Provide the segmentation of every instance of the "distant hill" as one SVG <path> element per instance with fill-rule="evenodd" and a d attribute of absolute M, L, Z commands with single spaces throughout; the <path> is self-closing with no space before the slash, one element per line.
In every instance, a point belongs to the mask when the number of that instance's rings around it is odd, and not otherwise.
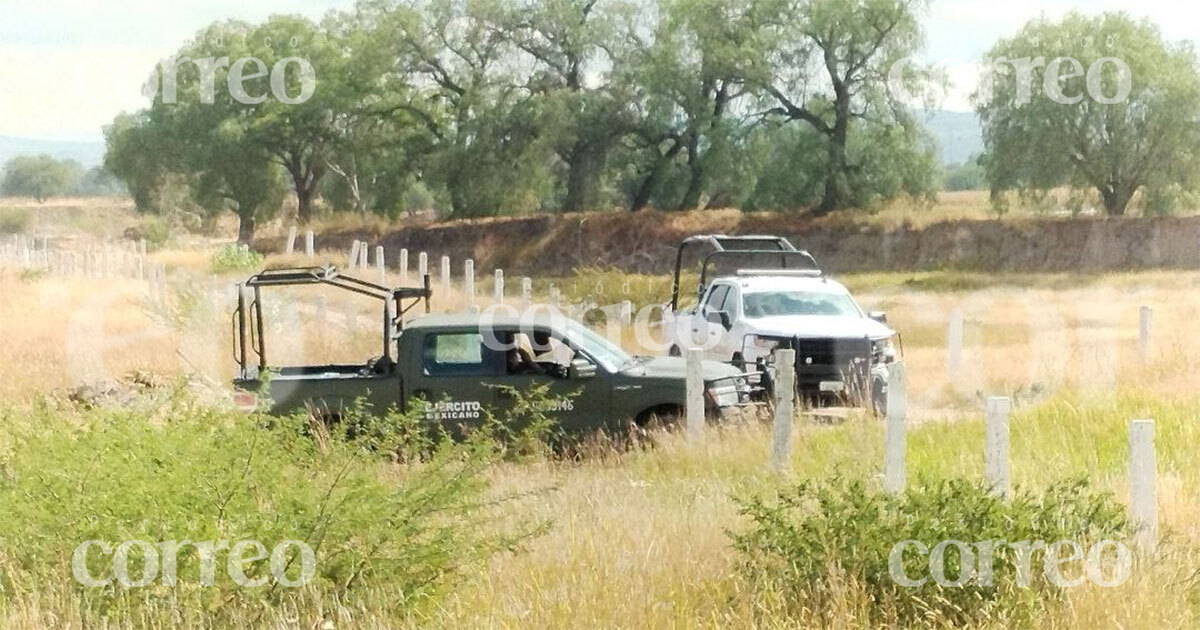
<path fill-rule="evenodd" d="M 0 136 L 0 166 L 10 159 L 20 155 L 31 155 L 48 154 L 60 160 L 67 159 L 75 160 L 87 168 L 100 165 L 104 156 L 105 147 L 102 141 L 87 142 L 53 141 L 22 138 L 6 136 Z"/>
<path fill-rule="evenodd" d="M 943 110 L 931 110 L 923 113 L 918 113 L 918 117 L 934 136 L 937 142 L 940 157 L 943 164 L 954 164 L 964 162 L 973 156 L 982 153 L 983 149 L 982 131 L 976 114 L 972 112 L 959 112 Z"/>

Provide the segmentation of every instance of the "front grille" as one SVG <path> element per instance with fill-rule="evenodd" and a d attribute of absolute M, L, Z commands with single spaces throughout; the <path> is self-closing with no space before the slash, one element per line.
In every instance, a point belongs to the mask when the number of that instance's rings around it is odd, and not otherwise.
<path fill-rule="evenodd" d="M 849 383 L 857 382 L 869 373 L 872 345 L 869 339 L 808 338 L 795 338 L 789 343 L 796 352 L 796 362 L 795 369 L 798 387 L 805 389 L 818 387 L 821 381 L 841 381 Z"/>

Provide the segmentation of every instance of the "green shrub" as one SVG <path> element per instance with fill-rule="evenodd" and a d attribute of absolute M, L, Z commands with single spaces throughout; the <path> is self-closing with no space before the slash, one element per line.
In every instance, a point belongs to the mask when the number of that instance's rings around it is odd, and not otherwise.
<path fill-rule="evenodd" d="M 223 247 L 212 256 L 212 271 L 216 274 L 234 272 L 257 271 L 262 267 L 265 257 L 257 252 L 251 250 L 247 247 L 231 244 Z"/>
<path fill-rule="evenodd" d="M 182 398 L 153 411 L 40 412 L 19 424 L 12 413 L 0 413 L 9 432 L 0 436 L 0 568 L 0 603 L 36 596 L 49 614 L 71 614 L 53 606 L 73 605 L 89 626 L 271 625 L 281 610 L 295 610 L 297 627 L 320 627 L 323 617 L 360 605 L 402 616 L 424 609 L 465 571 L 499 550 L 510 549 L 533 530 L 496 523 L 490 509 L 495 503 L 482 473 L 495 459 L 495 447 L 482 439 L 461 443 L 422 443 L 428 455 L 401 467 L 335 432 L 314 431 L 308 417 L 278 418 L 213 411 Z M 86 540 L 106 541 L 114 548 L 124 541 L 261 541 L 269 550 L 284 540 L 302 540 L 316 552 L 313 581 L 300 588 L 238 586 L 225 570 L 228 553 L 219 553 L 212 586 L 204 586 L 200 553 L 192 547 L 179 553 L 176 585 L 158 579 L 143 587 L 122 586 L 115 581 L 103 587 L 87 588 L 72 578 L 72 553 Z M 94 552 L 87 557 L 88 572 L 97 578 L 112 574 L 113 557 Z M 250 578 L 269 576 L 269 560 L 247 562 Z M 146 558 L 138 552 L 130 555 L 130 575 L 140 577 Z M 291 553 L 288 578 L 297 579 L 300 567 Z"/>
<path fill-rule="evenodd" d="M 779 614 L 834 610 L 859 596 L 872 603 L 865 614 L 872 616 L 862 627 L 926 625 L 956 627 L 984 619 L 1028 620 L 1039 608 L 1061 596 L 1061 589 L 1044 578 L 1045 551 L 1033 551 L 1029 587 L 1020 586 L 1017 576 L 1017 554 L 1007 545 L 994 553 L 992 586 L 973 580 L 960 587 L 942 587 L 931 579 L 915 589 L 902 586 L 889 573 L 889 557 L 896 543 L 915 539 L 931 549 L 943 541 L 954 540 L 970 544 L 991 540 L 1012 542 L 1072 540 L 1084 545 L 1103 539 L 1123 540 L 1129 528 L 1122 507 L 1109 495 L 1091 492 L 1083 481 L 1058 484 L 1040 493 L 1022 493 L 1007 501 L 997 498 L 979 484 L 957 480 L 926 483 L 899 496 L 890 495 L 868 483 L 836 477 L 822 482 L 805 482 L 780 492 L 776 500 L 739 499 L 741 513 L 752 521 L 749 530 L 733 535 L 735 548 L 741 553 L 741 570 L 756 594 L 780 608 Z M 901 551 L 905 575 L 916 581 L 930 576 L 929 557 L 910 545 Z M 945 553 L 945 574 L 951 581 L 959 577 L 961 555 L 951 546 Z M 1079 562 L 1063 564 L 1063 574 L 1078 575 L 1082 570 Z"/>
<path fill-rule="evenodd" d="M 9 235 L 22 233 L 26 231 L 31 223 L 32 218 L 29 211 L 21 208 L 0 208 L 0 234 L 5 234 Z"/>

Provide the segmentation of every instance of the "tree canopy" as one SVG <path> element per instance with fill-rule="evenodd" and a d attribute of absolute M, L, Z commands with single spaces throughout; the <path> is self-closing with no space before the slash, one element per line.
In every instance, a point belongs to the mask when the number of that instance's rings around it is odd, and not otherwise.
<path fill-rule="evenodd" d="M 82 174 L 81 168 L 76 164 L 60 161 L 49 155 L 21 156 L 13 158 L 5 164 L 0 179 L 0 192 L 9 196 L 25 196 L 34 198 L 40 204 L 51 197 L 68 193 Z"/>
<path fill-rule="evenodd" d="M 982 162 L 995 197 L 1000 200 L 1004 191 L 1043 192 L 1062 186 L 1095 191 L 1108 215 L 1123 215 L 1139 191 L 1148 205 L 1167 206 L 1182 192 L 1194 190 L 1197 184 L 1197 159 L 1200 155 L 1200 81 L 1196 57 L 1190 45 L 1167 43 L 1154 25 L 1119 13 L 1090 16 L 1072 12 L 1059 21 L 1037 20 L 1026 25 L 1015 37 L 999 41 L 988 54 L 995 64 L 990 83 L 976 96 L 978 112 L 984 125 L 986 151 Z"/>
<path fill-rule="evenodd" d="M 300 223 L 312 219 L 319 196 L 333 209 L 393 215 L 430 203 L 451 217 L 611 208 L 692 209 L 719 206 L 833 209 L 933 191 L 936 175 L 929 141 L 888 85 L 892 66 L 919 49 L 922 2 L 915 0 L 412 0 L 360 0 L 352 10 L 332 13 L 319 23 L 292 16 L 274 16 L 261 24 L 222 22 L 206 27 L 159 67 L 149 108 L 117 118 L 107 131 L 107 167 L 129 187 L 140 209 L 159 212 L 166 182 L 187 187 L 189 198 L 212 211 L 234 210 L 243 221 L 242 239 L 252 238 L 255 224 L 279 210 L 281 181 L 293 192 Z M 930 84 L 924 69 L 909 65 L 900 77 L 908 93 L 920 93 Z"/>

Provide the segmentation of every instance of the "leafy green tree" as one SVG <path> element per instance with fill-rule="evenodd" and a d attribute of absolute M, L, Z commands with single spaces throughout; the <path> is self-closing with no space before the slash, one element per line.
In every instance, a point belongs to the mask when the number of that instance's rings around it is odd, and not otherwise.
<path fill-rule="evenodd" d="M 0 192 L 9 196 L 25 196 L 34 198 L 38 203 L 43 203 L 52 196 L 65 194 L 71 190 L 80 175 L 77 163 L 73 169 L 70 163 L 60 161 L 49 155 L 14 157 L 5 164 L 0 182 Z"/>
<path fill-rule="evenodd" d="M 79 195 L 96 196 L 114 196 L 127 194 L 127 190 L 115 176 L 100 165 L 89 169 L 84 173 L 76 184 L 74 192 Z"/>
<path fill-rule="evenodd" d="M 657 197 L 658 204 L 681 209 L 699 208 L 703 197 L 710 196 L 713 177 L 724 170 L 737 168 L 729 159 L 749 129 L 744 115 L 738 115 L 736 102 L 747 94 L 745 75 L 753 56 L 754 28 L 753 4 L 744 0 L 666 0 L 651 43 L 640 42 L 622 81 L 639 84 L 641 120 L 631 140 L 642 148 L 645 156 L 638 167 L 640 177 L 631 198 L 630 209 L 636 212 Z"/>
<path fill-rule="evenodd" d="M 946 167 L 942 180 L 944 190 L 952 191 L 983 190 L 987 188 L 987 180 L 986 173 L 975 157 L 963 163 L 950 165 Z"/>
<path fill-rule="evenodd" d="M 148 110 L 134 114 L 124 113 L 117 116 L 113 122 L 104 129 L 106 148 L 104 159 L 104 168 L 124 184 L 133 198 L 137 210 L 142 213 L 161 214 L 162 209 L 158 202 L 158 192 L 163 184 L 167 172 L 161 128 L 152 124 Z"/>
<path fill-rule="evenodd" d="M 421 159 L 422 179 L 445 189 L 455 217 L 481 216 L 541 209 L 552 196 L 551 153 L 541 121 L 545 111 L 505 64 L 514 55 L 511 41 L 498 29 L 502 13 L 498 5 L 484 1 L 453 0 L 445 2 L 415 2 L 409 5 L 375 1 L 366 6 L 378 14 L 376 22 L 384 34 L 396 64 L 382 83 L 423 86 L 391 104 L 391 110 L 408 114 L 432 137 L 432 147 Z"/>
<path fill-rule="evenodd" d="M 1192 46 L 1165 42 L 1156 26 L 1116 12 L 1092 17 L 1072 12 L 1059 21 L 1041 19 L 1030 22 L 1015 37 L 999 41 L 987 55 L 996 62 L 989 88 L 976 95 L 977 110 L 983 122 L 986 152 L 982 161 L 995 199 L 1008 189 L 1039 193 L 1063 185 L 1097 190 L 1108 215 L 1123 215 L 1139 190 L 1157 207 L 1176 196 L 1171 189 L 1195 189 L 1200 148 L 1200 75 Z"/>
<path fill-rule="evenodd" d="M 819 216 L 852 204 L 865 194 L 856 186 L 875 181 L 868 164 L 885 165 L 901 161 L 927 162 L 929 155 L 917 124 L 907 110 L 904 95 L 927 96 L 932 85 L 928 71 L 909 61 L 922 43 L 920 17 L 927 0 L 763 0 L 755 15 L 762 23 L 763 48 L 753 79 L 776 117 L 809 125 L 823 138 L 823 195 L 813 212 Z M 851 145 L 856 126 L 871 125 L 865 136 L 888 134 L 889 148 L 898 152 L 886 159 L 871 151 L 855 153 Z M 921 194 L 933 187 L 932 178 L 902 179 L 915 187 L 904 192 Z M 889 129 L 902 128 L 903 132 L 894 135 Z"/>
<path fill-rule="evenodd" d="M 434 148 L 434 138 L 422 117 L 424 112 L 414 107 L 413 101 L 420 98 L 418 88 L 412 84 L 413 74 L 398 68 L 394 32 L 386 26 L 399 12 L 410 18 L 414 15 L 410 10 L 387 3 L 362 3 L 354 13 L 330 16 L 323 24 L 335 46 L 342 51 L 338 67 L 326 73 L 328 78 L 320 84 L 331 115 L 325 162 L 332 178 L 327 178 L 322 196 L 338 210 L 371 211 L 394 219 L 403 209 L 403 196 L 419 172 L 423 160 Z"/>
<path fill-rule="evenodd" d="M 623 108 L 629 96 L 623 84 L 609 81 L 609 70 L 618 62 L 614 57 L 619 49 L 619 18 L 623 8 L 612 1 L 592 0 L 529 0 L 514 5 L 500 17 L 498 26 L 518 52 L 518 65 L 528 65 L 525 88 L 541 102 L 538 112 L 543 133 L 561 162 L 564 193 L 560 207 L 569 212 L 595 208 L 602 204 L 601 193 L 609 152 L 629 124 Z"/>
<path fill-rule="evenodd" d="M 250 94 L 262 98 L 261 102 L 250 106 L 245 114 L 247 141 L 265 150 L 289 175 L 297 202 L 297 219 L 303 225 L 314 217 L 314 203 L 321 179 L 327 174 L 329 145 L 342 93 L 334 87 L 346 77 L 346 68 L 342 61 L 344 52 L 326 30 L 309 20 L 298 16 L 274 15 L 243 39 L 248 45 L 244 53 L 262 61 L 270 72 L 245 82 Z M 277 68 L 282 73 L 282 94 L 274 93 L 271 85 Z"/>

